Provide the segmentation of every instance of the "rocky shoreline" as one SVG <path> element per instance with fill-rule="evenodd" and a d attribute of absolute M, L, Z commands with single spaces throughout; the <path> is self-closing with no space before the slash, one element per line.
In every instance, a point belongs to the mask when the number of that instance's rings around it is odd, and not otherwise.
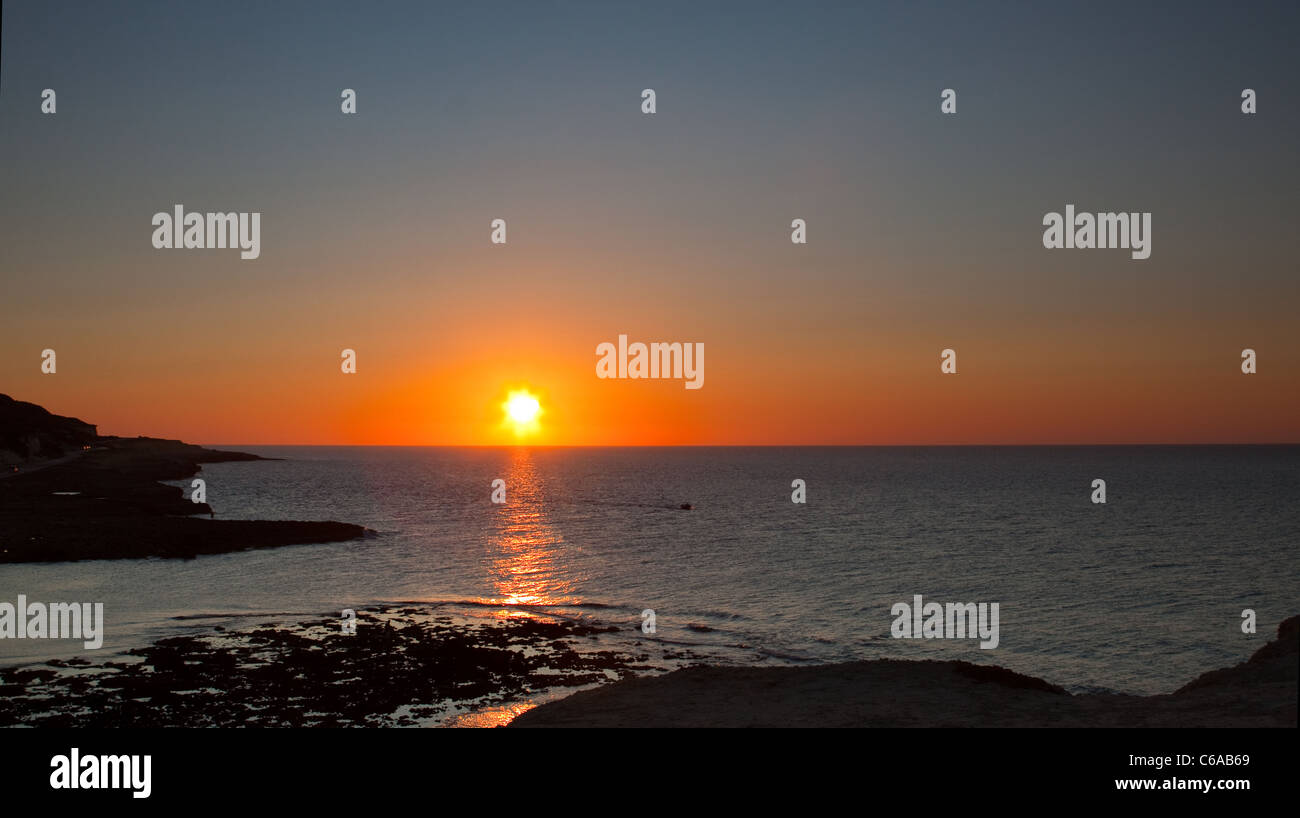
<path fill-rule="evenodd" d="M 414 726 L 436 723 L 449 712 L 502 705 L 541 691 L 596 684 L 653 671 L 651 646 L 629 645 L 636 653 L 608 649 L 598 637 L 617 628 L 521 616 L 465 624 L 422 605 L 358 610 L 354 636 L 343 634 L 339 619 L 317 619 L 286 625 L 263 624 L 239 631 L 219 627 L 200 634 L 170 637 L 107 661 L 93 663 L 82 658 L 0 669 L 0 725 L 53 727 L 270 726 Z"/>
<path fill-rule="evenodd" d="M 23 442 L 21 458 L 11 452 L 12 462 L 0 483 L 0 563 L 155 557 L 176 558 L 297 544 L 336 542 L 358 538 L 366 534 L 363 526 L 333 521 L 255 521 L 203 519 L 214 511 L 205 503 L 193 503 L 181 488 L 160 483 L 166 480 L 182 480 L 198 473 L 203 463 L 262 460 L 256 455 L 207 449 L 173 440 L 95 436 L 93 426 L 6 398 L 5 413 L 10 420 L 21 419 L 30 426 L 30 434 L 9 436 Z"/>
<path fill-rule="evenodd" d="M 695 664 L 701 657 L 665 650 L 652 639 L 607 642 L 619 627 L 528 616 L 465 622 L 427 605 L 397 605 L 358 610 L 355 636 L 343 634 L 338 619 L 311 619 L 289 624 L 267 622 L 241 629 L 212 628 L 196 634 L 171 637 L 98 663 L 82 658 L 0 669 L 0 726 L 103 727 L 216 726 L 381 727 L 503 723 L 523 727 L 1296 727 L 1299 616 L 1281 623 L 1278 636 L 1237 666 L 1207 672 L 1174 692 L 1162 695 L 1070 694 L 1057 685 L 996 666 L 954 661 L 879 660 L 800 667 L 744 667 Z M 529 709 L 534 700 L 574 688 L 589 688 Z"/>

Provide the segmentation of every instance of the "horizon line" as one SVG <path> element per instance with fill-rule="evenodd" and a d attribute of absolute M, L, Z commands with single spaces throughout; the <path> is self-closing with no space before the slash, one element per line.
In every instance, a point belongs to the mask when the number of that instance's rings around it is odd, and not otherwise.
<path fill-rule="evenodd" d="M 688 448 L 1069 448 L 1150 446 L 1155 447 L 1271 447 L 1300 446 L 1300 441 L 1288 442 L 1196 442 L 1054 443 L 915 443 L 881 444 L 847 443 L 813 444 L 802 443 L 724 444 L 535 444 L 528 443 L 476 444 L 345 444 L 323 443 L 205 443 L 195 444 L 205 447 L 261 447 L 271 446 L 295 448 L 466 448 L 492 449 L 515 448 L 581 449 L 642 448 L 647 449 Z"/>

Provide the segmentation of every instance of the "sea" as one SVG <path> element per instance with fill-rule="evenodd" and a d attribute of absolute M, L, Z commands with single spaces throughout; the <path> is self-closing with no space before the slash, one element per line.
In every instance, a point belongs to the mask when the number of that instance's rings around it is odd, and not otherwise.
<path fill-rule="evenodd" d="M 204 465 L 207 499 L 220 519 L 336 520 L 364 525 L 371 534 L 350 542 L 257 550 L 180 560 L 121 560 L 0 566 L 0 600 L 104 602 L 107 635 L 94 660 L 173 635 L 266 622 L 291 622 L 371 607 L 416 602 L 464 619 L 539 616 L 617 626 L 605 641 L 656 640 L 711 663 L 757 666 L 801 665 L 868 659 L 954 659 L 998 665 L 1081 692 L 1169 693 L 1205 671 L 1242 662 L 1273 636 L 1280 621 L 1300 612 L 1300 446 L 463 448 L 411 447 L 223 447 L 281 459 Z M 999 644 L 984 650 L 978 638 L 895 638 L 895 606 L 919 596 L 926 602 L 999 604 Z M 78 641 L 0 639 L 0 663 L 12 665 L 88 654 Z M 1255 633 L 1243 632 L 1246 611 L 1254 612 Z M 1105 503 L 1096 502 L 1096 480 L 1105 482 Z M 651 610 L 655 633 L 642 632 Z"/>

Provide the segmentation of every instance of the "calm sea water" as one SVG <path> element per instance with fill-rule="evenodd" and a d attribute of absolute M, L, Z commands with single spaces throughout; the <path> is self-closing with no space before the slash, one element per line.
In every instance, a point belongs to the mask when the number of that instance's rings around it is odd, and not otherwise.
<path fill-rule="evenodd" d="M 226 446 L 286 460 L 205 465 L 208 501 L 226 519 L 331 519 L 364 524 L 379 535 L 350 543 L 300 546 L 174 561 L 131 560 L 0 567 L 0 600 L 104 601 L 109 630 L 102 654 L 143 644 L 161 636 L 259 617 L 289 621 L 382 602 L 427 601 L 468 617 L 534 611 L 624 625 L 629 640 L 644 608 L 655 609 L 660 640 L 694 645 L 718 662 L 781 664 L 876 658 L 956 658 L 998 664 L 1079 690 L 1104 689 L 1138 693 L 1168 692 L 1206 670 L 1242 661 L 1271 636 L 1280 620 L 1300 611 L 1300 447 L 750 448 L 518 449 Z M 976 640 L 897 640 L 890 637 L 891 606 L 916 594 L 937 602 L 998 602 L 1001 644 L 981 651 Z M 78 643 L 0 639 L 0 661 L 9 663 L 85 653 Z M 1259 634 L 1243 635 L 1239 625 L 1243 608 L 1258 611 Z M 507 483 L 507 504 L 491 504 L 491 482 L 498 477 Z M 1089 502 L 1094 478 L 1107 480 L 1107 505 Z M 791 481 L 807 481 L 807 505 L 791 503 Z"/>

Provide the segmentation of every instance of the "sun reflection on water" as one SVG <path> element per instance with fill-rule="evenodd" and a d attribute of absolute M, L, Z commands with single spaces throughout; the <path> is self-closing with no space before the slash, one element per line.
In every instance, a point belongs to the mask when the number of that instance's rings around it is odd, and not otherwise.
<path fill-rule="evenodd" d="M 573 575 L 565 564 L 565 542 L 562 534 L 551 522 L 544 500 L 544 488 L 528 449 L 513 449 L 506 479 L 508 501 L 495 510 L 499 513 L 497 530 L 487 542 L 490 565 L 490 581 L 496 593 L 494 598 L 479 601 L 506 606 L 492 614 L 498 618 L 538 616 L 535 608 L 575 603 Z"/>

